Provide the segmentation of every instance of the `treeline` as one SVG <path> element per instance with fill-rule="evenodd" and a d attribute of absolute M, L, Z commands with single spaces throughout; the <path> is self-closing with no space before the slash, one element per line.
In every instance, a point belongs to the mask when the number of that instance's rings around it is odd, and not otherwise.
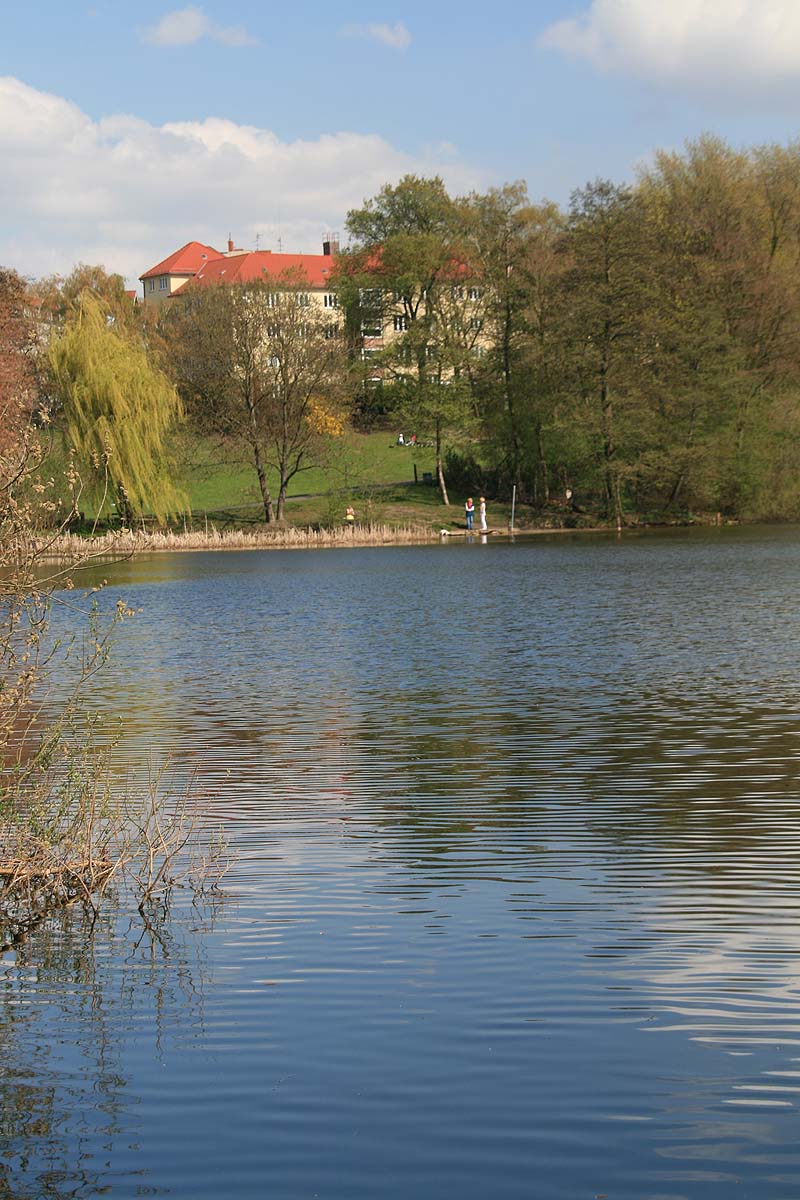
<path fill-rule="evenodd" d="M 581 505 L 620 524 L 635 514 L 664 519 L 699 512 L 774 519 L 800 517 L 800 144 L 737 151 L 709 136 L 676 153 L 660 153 L 632 187 L 597 181 L 576 192 L 568 208 L 530 202 L 523 184 L 452 198 L 439 179 L 404 178 L 347 215 L 348 248 L 338 256 L 330 285 L 338 307 L 310 304 L 308 283 L 298 275 L 241 286 L 185 289 L 185 295 L 155 309 L 131 304 L 121 277 L 81 266 L 67 279 L 26 284 L 12 272 L 0 272 L 0 382 L 36 419 L 53 421 L 76 452 L 80 477 L 128 519 L 143 511 L 163 516 L 185 509 L 170 457 L 178 424 L 239 447 L 258 477 L 265 522 L 283 519 L 288 487 L 297 473 L 322 460 L 349 421 L 363 428 L 380 422 L 434 441 L 441 498 L 448 502 L 448 485 L 505 497 L 515 485 L 519 499 L 542 509 L 570 488 Z"/>
<path fill-rule="evenodd" d="M 514 483 L 524 498 L 539 506 L 567 487 L 597 502 L 611 519 L 623 520 L 627 511 L 666 514 L 705 509 L 743 516 L 786 517 L 800 514 L 800 273 L 800 144 L 738 152 L 708 136 L 679 153 L 660 153 L 632 188 L 599 180 L 574 193 L 569 209 L 531 204 L 521 184 L 459 199 L 449 197 L 440 180 L 405 179 L 348 216 L 353 247 L 340 261 L 340 288 L 353 336 L 370 331 L 370 310 L 379 307 L 398 333 L 386 350 L 367 352 L 364 416 L 392 409 L 437 438 L 445 462 L 447 437 L 466 430 L 475 440 L 475 462 L 466 469 L 503 493 Z"/>

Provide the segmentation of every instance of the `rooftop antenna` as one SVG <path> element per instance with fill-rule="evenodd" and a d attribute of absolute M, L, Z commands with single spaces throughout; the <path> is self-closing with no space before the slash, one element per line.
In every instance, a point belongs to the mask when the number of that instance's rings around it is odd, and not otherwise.
<path fill-rule="evenodd" d="M 255 238 L 255 244 L 256 252 L 260 251 L 260 232 L 257 232 Z"/>
<path fill-rule="evenodd" d="M 279 235 L 277 239 L 279 253 L 282 253 L 282 237 Z"/>

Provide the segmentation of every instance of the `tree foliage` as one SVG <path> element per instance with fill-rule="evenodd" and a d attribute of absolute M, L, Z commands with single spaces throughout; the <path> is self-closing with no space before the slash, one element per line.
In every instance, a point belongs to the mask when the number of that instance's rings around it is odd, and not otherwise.
<path fill-rule="evenodd" d="M 143 342 L 114 325 L 102 300 L 91 291 L 83 291 L 61 329 L 54 332 L 49 349 L 49 362 L 61 426 L 83 465 L 98 481 L 108 479 L 126 518 L 150 511 L 160 519 L 186 508 L 186 502 L 172 481 L 168 437 L 183 414 L 176 388 L 152 361 Z"/>
<path fill-rule="evenodd" d="M 284 519 L 289 485 L 296 475 L 319 462 L 329 441 L 342 434 L 348 373 L 341 332 L 329 313 L 312 303 L 304 277 L 293 275 L 241 285 L 190 289 L 173 308 L 164 330 L 173 366 L 191 417 L 198 427 L 246 447 L 257 476 L 266 522 Z M 273 499 L 269 471 L 277 476 L 277 497 Z"/>
<path fill-rule="evenodd" d="M 403 179 L 348 216 L 353 246 L 339 266 L 339 283 L 354 343 L 368 359 L 365 368 L 402 395 L 408 420 L 441 425 L 441 438 L 459 441 L 469 457 L 479 457 L 497 489 L 512 487 L 537 506 L 570 487 L 619 525 L 634 511 L 668 515 L 701 508 L 736 515 L 799 516 L 800 507 L 800 143 L 735 151 L 715 137 L 703 137 L 680 152 L 659 154 L 633 187 L 599 179 L 575 193 L 567 212 L 551 204 L 532 205 L 521 183 L 452 200 L 439 180 Z M 378 309 L 385 341 L 360 339 L 378 329 L 369 317 Z M 472 300 L 460 307 L 461 283 Z M 480 329 L 471 347 L 465 334 Z"/>

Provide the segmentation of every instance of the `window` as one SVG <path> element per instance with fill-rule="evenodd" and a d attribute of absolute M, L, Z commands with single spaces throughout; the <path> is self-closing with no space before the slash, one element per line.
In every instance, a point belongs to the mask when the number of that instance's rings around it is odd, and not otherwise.
<path fill-rule="evenodd" d="M 379 348 L 370 347 L 362 348 L 361 355 L 362 361 L 367 362 L 376 358 L 381 352 Z"/>
<path fill-rule="evenodd" d="M 454 300 L 460 300 L 464 298 L 464 291 L 463 287 L 458 286 L 454 286 L 451 290 L 451 295 Z"/>
<path fill-rule="evenodd" d="M 152 278 L 148 280 L 148 292 L 154 292 L 155 288 L 155 279 Z"/>
<path fill-rule="evenodd" d="M 383 330 L 382 323 L 379 317 L 374 316 L 361 321 L 361 333 L 363 337 L 372 338 L 379 338 L 383 336 Z"/>
<path fill-rule="evenodd" d="M 333 324 L 328 324 L 325 328 L 325 338 L 329 340 L 334 338 L 338 335 L 339 329 L 337 325 Z"/>
<path fill-rule="evenodd" d="M 476 287 L 471 287 L 469 290 L 469 299 L 474 301 L 480 299 L 482 295 L 481 289 Z"/>
<path fill-rule="evenodd" d="M 394 332 L 403 332 L 408 330 L 408 319 L 406 315 L 402 314 L 395 314 L 393 318 Z"/>
<path fill-rule="evenodd" d="M 305 293 L 298 293 L 296 296 L 296 302 L 298 306 L 303 307 L 307 307 L 310 303 L 310 299 L 309 294 Z"/>
<path fill-rule="evenodd" d="M 359 288 L 359 302 L 362 307 L 368 308 L 373 310 L 380 309 L 382 301 L 382 292 L 380 288 Z"/>
<path fill-rule="evenodd" d="M 324 307 L 329 308 L 337 308 L 339 303 L 338 296 L 334 294 L 324 294 Z"/>
<path fill-rule="evenodd" d="M 469 329 L 476 331 L 480 331 L 483 326 L 483 320 L 480 318 L 472 318 L 469 322 Z"/>
<path fill-rule="evenodd" d="M 472 347 L 472 353 L 474 357 L 479 359 L 485 356 L 486 350 L 484 346 L 479 344 L 477 344 Z"/>
<path fill-rule="evenodd" d="M 276 293 L 268 293 L 266 301 L 268 307 L 277 307 L 280 302 L 280 294 Z"/>
<path fill-rule="evenodd" d="M 168 282 L 169 284 L 168 276 L 159 277 L 159 289 L 163 291 L 168 289 Z"/>
<path fill-rule="evenodd" d="M 267 336 L 271 338 L 275 338 L 279 336 L 280 332 L 280 324 L 271 324 L 267 326 Z"/>

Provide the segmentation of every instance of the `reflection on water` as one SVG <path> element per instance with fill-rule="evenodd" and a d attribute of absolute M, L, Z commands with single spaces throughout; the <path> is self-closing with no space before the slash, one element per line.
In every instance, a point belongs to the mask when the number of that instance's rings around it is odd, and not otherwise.
<path fill-rule="evenodd" d="M 115 1195 L 136 1170 L 152 1190 L 180 1196 L 557 1198 L 605 1194 L 618 1200 L 745 1196 L 781 1200 L 800 1191 L 796 1130 L 800 1106 L 800 800 L 798 755 L 800 534 L 787 529 L 601 538 L 311 553 L 198 554 L 118 564 L 109 594 L 141 608 L 96 687 L 98 700 L 123 716 L 123 768 L 141 771 L 152 753 L 169 755 L 178 785 L 190 778 L 240 854 L 231 881 L 235 901 L 201 937 L 206 962 L 200 1015 L 188 995 L 173 993 L 167 1037 L 140 1036 L 161 1007 L 147 1004 L 146 986 L 122 988 L 125 969 L 113 940 L 104 940 L 103 968 L 135 1006 L 135 1020 L 119 1002 L 103 1010 L 126 1100 L 79 1062 L 82 990 L 65 982 L 57 1006 L 24 972 L 15 983 L 15 1003 L 36 1005 L 38 1038 L 54 1035 L 83 1097 L 85 1156 L 94 1156 L 80 1195 L 113 1175 Z M 44 1054 L 26 1084 L 45 1093 L 59 1073 Z M 14 1132 L 22 1153 L 34 1137 L 23 1122 Z"/>
<path fill-rule="evenodd" d="M 62 909 L 41 925 L 16 949 L 0 957 L 0 1196 L 16 1200 L 38 1197 L 54 1200 L 76 1196 L 154 1194 L 146 1164 L 137 1161 L 134 1144 L 138 1107 L 142 1101 L 130 1052 L 137 1044 L 151 1065 L 164 1067 L 185 1025 L 203 1029 L 203 1000 L 211 975 L 203 954 L 203 938 L 212 925 L 218 900 L 181 908 L 151 925 L 129 923 L 110 898 L 95 920 L 82 909 Z"/>

